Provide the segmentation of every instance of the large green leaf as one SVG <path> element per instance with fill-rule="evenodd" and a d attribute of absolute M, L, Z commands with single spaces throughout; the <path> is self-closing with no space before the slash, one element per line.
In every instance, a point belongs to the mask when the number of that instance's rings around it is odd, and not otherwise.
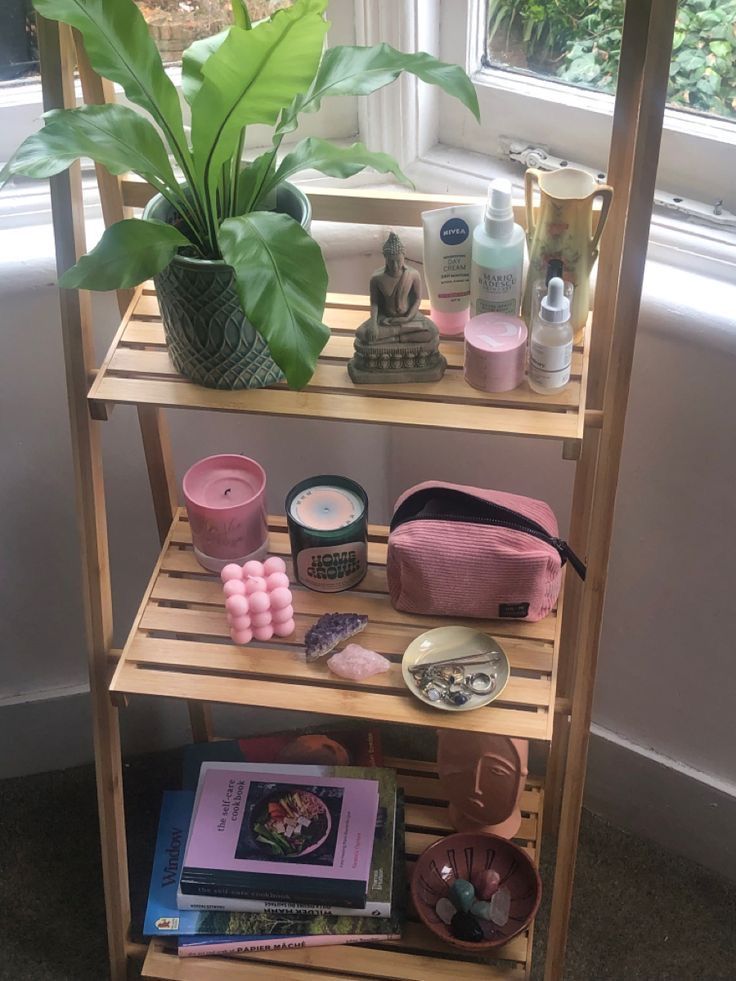
<path fill-rule="evenodd" d="M 245 164 L 241 169 L 237 179 L 237 210 L 234 214 L 242 214 L 255 208 L 257 202 L 255 198 L 262 199 L 264 192 L 275 183 L 271 178 L 267 179 L 267 173 L 275 159 L 274 151 L 266 151 L 253 160 Z"/>
<path fill-rule="evenodd" d="M 83 37 L 86 51 L 92 65 L 98 73 L 122 86 L 128 98 L 150 112 L 179 150 L 184 152 L 187 146 L 179 100 L 175 87 L 164 71 L 160 55 L 138 6 L 131 0 L 33 0 L 36 10 L 47 18 L 69 24 L 79 30 Z"/>
<path fill-rule="evenodd" d="M 76 288 L 99 291 L 113 290 L 135 286 L 163 270 L 171 260 L 179 247 L 192 244 L 183 234 L 172 226 L 158 220 L 124 219 L 107 228 L 98 244 L 73 267 L 66 271 L 59 280 L 59 285 L 65 288 Z"/>
<path fill-rule="evenodd" d="M 351 177 L 367 167 L 371 168 L 381 173 L 391 173 L 400 181 L 413 187 L 413 183 L 403 173 L 395 159 L 389 155 L 381 152 L 371 152 L 360 142 L 347 147 L 336 146 L 322 139 L 310 137 L 299 142 L 293 150 L 285 156 L 272 178 L 266 185 L 262 193 L 267 193 L 271 188 L 295 173 L 305 169 L 314 169 L 329 176 L 341 178 Z"/>
<path fill-rule="evenodd" d="M 0 175 L 0 187 L 11 175 L 18 174 L 34 178 L 45 178 L 59 173 L 84 155 L 102 164 L 114 175 L 133 170 L 146 179 L 175 189 L 177 185 L 165 148 L 157 131 L 147 119 L 130 108 L 115 104 L 85 106 L 70 110 L 54 110 L 46 114 L 44 128 L 26 139 Z"/>
<path fill-rule="evenodd" d="M 308 91 L 295 97 L 291 105 L 284 113 L 276 133 L 276 139 L 296 128 L 298 115 L 302 112 L 318 111 L 324 96 L 349 95 L 354 96 L 367 95 L 395 80 L 404 71 L 414 74 L 424 82 L 438 85 L 443 91 L 459 99 L 476 117 L 480 118 L 477 96 L 472 83 L 464 70 L 457 65 L 442 62 L 425 52 L 405 53 L 383 43 L 372 47 L 352 46 L 336 46 L 326 51 L 315 79 Z"/>
<path fill-rule="evenodd" d="M 329 329 L 322 322 L 327 286 L 327 274 L 319 246 L 297 222 L 285 215 L 266 212 L 256 212 L 225 220 L 219 230 L 219 242 L 223 257 L 234 269 L 237 288 L 246 316 L 267 341 L 273 358 L 282 370 L 291 388 L 301 388 L 307 384 L 314 372 L 317 360 L 329 337 Z"/>
<path fill-rule="evenodd" d="M 317 69 L 328 24 L 322 15 L 327 0 L 299 0 L 273 20 L 262 22 L 251 30 L 232 27 L 224 41 L 202 65 L 201 71 L 204 79 L 192 103 L 192 147 L 199 180 L 212 199 L 222 165 L 234 154 L 242 128 L 255 122 L 274 125 L 281 110 L 290 103 L 296 93 L 305 89 L 312 80 Z"/>
<path fill-rule="evenodd" d="M 229 27 L 215 35 L 194 41 L 182 54 L 182 69 L 181 82 L 182 92 L 187 102 L 191 105 L 200 89 L 203 81 L 202 68 L 205 62 L 224 42 L 229 32 Z"/>

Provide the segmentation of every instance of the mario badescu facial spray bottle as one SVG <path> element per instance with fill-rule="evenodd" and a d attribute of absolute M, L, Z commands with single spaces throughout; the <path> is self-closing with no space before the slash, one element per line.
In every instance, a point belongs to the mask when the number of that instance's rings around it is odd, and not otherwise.
<path fill-rule="evenodd" d="M 511 199 L 511 183 L 506 180 L 495 180 L 490 184 L 484 219 L 475 229 L 473 234 L 471 280 L 471 316 L 487 313 L 501 313 L 517 317 L 521 304 L 525 238 L 524 228 L 515 223 Z"/>

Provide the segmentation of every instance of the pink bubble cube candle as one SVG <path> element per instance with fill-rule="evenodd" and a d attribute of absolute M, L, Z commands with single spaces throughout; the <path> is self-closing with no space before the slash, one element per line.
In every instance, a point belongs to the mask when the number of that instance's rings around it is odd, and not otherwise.
<path fill-rule="evenodd" d="M 288 637 L 295 631 L 293 603 L 285 562 L 279 556 L 271 556 L 263 562 L 252 560 L 241 566 L 235 563 L 228 564 L 221 571 L 226 612 L 232 640 L 237 644 L 247 644 L 253 639 L 266 642 L 274 637 Z"/>

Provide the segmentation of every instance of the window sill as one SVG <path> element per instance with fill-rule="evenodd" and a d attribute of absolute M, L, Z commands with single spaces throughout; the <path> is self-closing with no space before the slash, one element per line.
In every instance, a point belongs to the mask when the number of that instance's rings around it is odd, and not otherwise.
<path fill-rule="evenodd" d="M 736 284 L 736 233 L 687 220 L 657 207 L 653 213 L 648 258 L 669 265 L 694 271 Z M 523 169 L 517 163 L 438 143 L 405 169 L 409 176 L 425 191 L 441 193 L 450 191 L 454 193 L 484 195 L 491 180 L 502 177 L 511 181 L 515 199 L 523 199 L 524 191 Z"/>

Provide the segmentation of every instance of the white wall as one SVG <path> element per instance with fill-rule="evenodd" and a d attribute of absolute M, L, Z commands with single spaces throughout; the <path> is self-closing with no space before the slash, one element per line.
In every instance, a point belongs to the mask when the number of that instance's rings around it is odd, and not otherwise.
<path fill-rule="evenodd" d="M 736 483 L 735 437 L 736 285 L 650 261 L 647 272 L 623 458 L 595 707 L 596 739 L 623 745 L 649 766 L 627 768 L 620 755 L 594 751 L 596 807 L 627 823 L 613 806 L 606 767 L 615 767 L 616 799 L 637 794 L 628 823 L 652 834 L 661 803 L 656 774 L 673 768 L 718 796 L 719 806 L 736 797 L 736 757 L 733 752 L 733 719 L 736 708 L 732 645 L 726 631 L 732 620 L 733 488 Z M 0 415 L 2 455 L 0 530 L 2 562 L 0 680 L 0 776 L 74 764 L 91 756 L 83 694 L 85 680 L 75 520 L 62 356 L 49 226 L 0 229 Z M 291 483 L 308 473 L 331 469 L 350 473 L 369 490 L 372 520 L 387 520 L 391 501 L 408 484 L 433 476 L 481 483 L 549 499 L 565 527 L 573 470 L 554 445 L 514 439 L 381 429 L 374 427 L 207 414 L 170 413 L 178 474 L 201 455 L 226 450 L 245 451 L 264 462 L 269 474 L 269 504 L 278 510 Z M 104 430 L 117 641 L 121 643 L 158 551 L 134 410 L 118 406 Z M 128 749 L 141 750 L 150 736 L 160 746 L 184 740 L 187 720 L 181 707 L 142 699 L 124 714 Z M 331 262 L 337 288 L 364 289 L 366 272 L 377 264 L 374 253 Z M 95 299 L 101 353 L 114 329 L 115 311 L 109 296 Z M 710 805 L 703 805 L 701 818 L 707 835 Z M 247 720 L 269 724 L 251 711 Z"/>

